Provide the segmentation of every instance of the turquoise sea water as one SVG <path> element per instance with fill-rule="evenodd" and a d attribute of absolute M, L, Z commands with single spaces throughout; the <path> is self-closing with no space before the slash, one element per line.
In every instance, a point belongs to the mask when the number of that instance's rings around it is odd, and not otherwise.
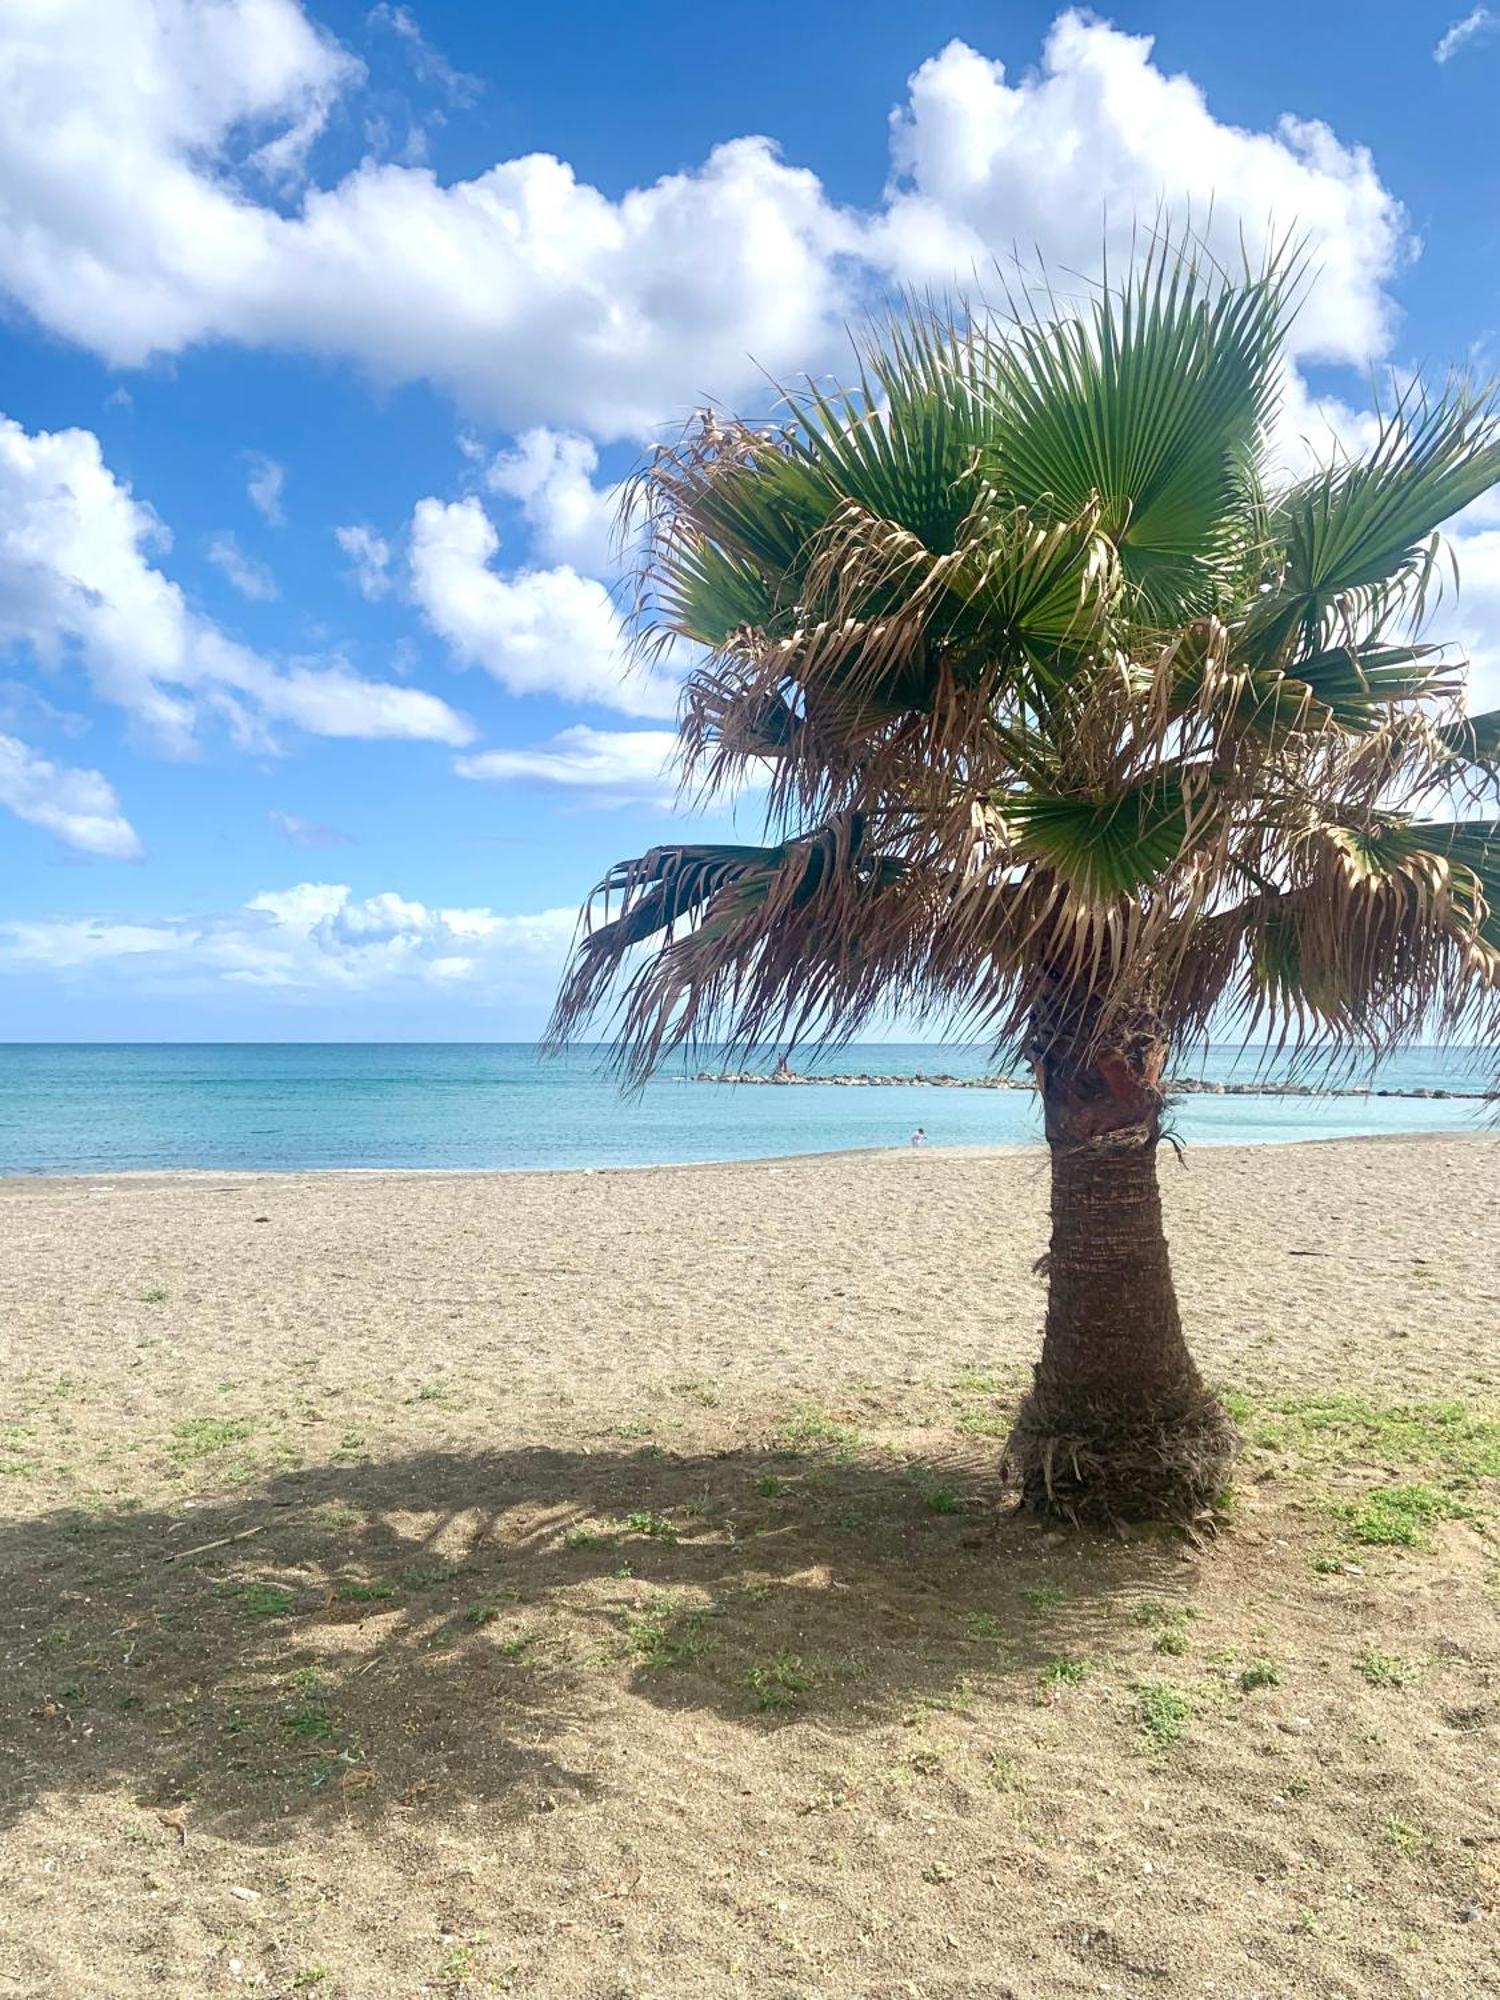
<path fill-rule="evenodd" d="M 523 1044 L 31 1045 L 0 1045 L 0 1174 L 62 1174 L 174 1169 L 493 1169 L 599 1167 L 745 1158 L 901 1144 L 919 1124 L 935 1146 L 1037 1143 L 1039 1123 L 1032 1093 L 913 1086 L 777 1089 L 696 1083 L 680 1073 L 663 1077 L 634 1098 L 622 1098 L 595 1051 L 580 1051 L 554 1062 Z M 1251 1142 L 1439 1130 L 1485 1130 L 1492 1106 L 1452 1100 L 1238 1097 L 1184 1097 L 1174 1113 L 1175 1129 L 1187 1144 Z M 820 1064 L 830 1072 L 981 1075 L 993 1068 L 984 1050 L 942 1046 L 861 1044 Z M 1392 1061 L 1374 1081 L 1392 1088 L 1483 1089 L 1495 1067 L 1470 1053 L 1413 1050 Z M 1255 1066 L 1238 1048 L 1216 1048 L 1182 1066 L 1183 1074 L 1248 1079 Z"/>

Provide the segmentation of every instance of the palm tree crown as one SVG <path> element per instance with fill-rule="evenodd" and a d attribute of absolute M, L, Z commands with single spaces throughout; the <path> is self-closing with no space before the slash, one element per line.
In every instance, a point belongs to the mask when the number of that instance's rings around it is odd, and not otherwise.
<path fill-rule="evenodd" d="M 1409 392 L 1381 422 L 1372 450 L 1278 484 L 1272 446 L 1294 274 L 1281 262 L 1232 282 L 1164 247 L 1080 314 L 970 317 L 962 326 L 913 307 L 874 346 L 852 390 L 789 397 L 790 419 L 775 426 L 705 417 L 639 475 L 645 643 L 685 640 L 700 651 L 682 700 L 684 768 L 707 796 L 766 783 L 765 844 L 664 846 L 611 870 L 557 1006 L 553 1033 L 564 1036 L 613 999 L 620 1049 L 641 1076 L 670 1048 L 706 1033 L 737 1043 L 857 1029 L 873 1010 L 944 1014 L 1013 1052 L 1083 1035 L 1092 1054 L 1190 1037 L 1233 1019 L 1315 1050 L 1383 1049 L 1415 1033 L 1492 1035 L 1500 1025 L 1500 713 L 1465 719 L 1463 660 L 1417 636 L 1443 582 L 1437 527 L 1500 478 L 1500 431 L 1492 399 L 1457 383 L 1434 401 Z"/>

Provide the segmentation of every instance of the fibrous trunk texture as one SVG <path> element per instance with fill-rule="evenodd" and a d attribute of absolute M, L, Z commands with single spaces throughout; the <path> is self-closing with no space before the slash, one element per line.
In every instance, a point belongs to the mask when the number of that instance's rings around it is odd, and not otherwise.
<path fill-rule="evenodd" d="M 1006 1465 L 1028 1507 L 1076 1520 L 1197 1519 L 1208 1513 L 1224 1488 L 1234 1448 L 1233 1429 L 1218 1400 L 1206 1390 L 1183 1337 L 1164 1230 L 1157 1174 L 1164 1045 L 1148 1028 L 1111 1053 L 1049 1041 L 1039 1050 L 1037 1065 L 1051 1156 L 1051 1228 L 1048 1303 L 1041 1360 L 1007 1446 Z"/>

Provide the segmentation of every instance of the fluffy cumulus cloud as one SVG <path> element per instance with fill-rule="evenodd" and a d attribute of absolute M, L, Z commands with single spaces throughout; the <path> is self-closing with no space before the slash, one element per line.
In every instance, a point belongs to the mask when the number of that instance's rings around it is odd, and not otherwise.
<path fill-rule="evenodd" d="M 486 908 L 435 908 L 389 891 L 357 899 L 347 885 L 303 881 L 286 889 L 262 891 L 232 913 L 116 921 L 108 918 L 62 918 L 0 924 L 0 969 L 19 971 L 43 969 L 80 977 L 95 971 L 160 987 L 247 986 L 298 993 L 378 991 L 412 983 L 493 994 L 549 992 L 576 930 L 575 909 L 509 916 Z"/>
<path fill-rule="evenodd" d="M 170 540 L 160 521 L 109 472 L 96 437 L 85 429 L 33 434 L 0 417 L 0 651 L 28 651 L 47 667 L 77 656 L 99 698 L 124 710 L 144 738 L 171 754 L 186 754 L 203 719 L 217 716 L 246 744 L 265 746 L 279 723 L 329 737 L 421 739 L 462 746 L 473 732 L 448 704 L 421 689 L 365 679 L 342 664 L 272 664 L 193 610 L 176 584 L 153 562 Z"/>
<path fill-rule="evenodd" d="M 449 504 L 432 497 L 418 503 L 411 522 L 410 589 L 427 622 L 460 661 L 480 665 L 514 694 L 547 693 L 569 701 L 600 703 L 630 715 L 667 716 L 675 710 L 676 692 L 671 681 L 628 663 L 626 630 L 614 600 L 600 582 L 567 566 L 502 573 L 493 566 L 501 542 L 480 501 L 472 496 Z"/>
<path fill-rule="evenodd" d="M 111 859 L 135 859 L 142 851 L 138 836 L 122 812 L 115 790 L 97 770 L 64 768 L 41 756 L 13 736 L 0 734 L 0 807 L 56 836 L 65 846 L 84 854 Z"/>
<path fill-rule="evenodd" d="M 288 0 L 20 0 L 0 48 L 0 285 L 49 328 L 125 366 L 215 338 L 346 356 L 386 380 L 427 377 L 509 429 L 548 424 L 606 437 L 643 434 L 705 394 L 732 401 L 762 394 L 764 375 L 814 366 L 842 351 L 845 315 L 890 281 L 969 282 L 1012 248 L 1095 270 L 1102 242 L 1165 204 L 1227 246 L 1264 244 L 1272 228 L 1303 230 L 1319 272 L 1296 336 L 1304 353 L 1361 361 L 1385 347 L 1391 316 L 1385 288 L 1407 249 L 1401 215 L 1367 155 L 1322 125 L 1287 115 L 1271 131 L 1243 132 L 1216 119 L 1195 84 L 1156 67 L 1150 42 L 1073 11 L 1058 17 L 1038 70 L 1010 81 L 1006 66 L 956 41 L 919 69 L 893 125 L 894 178 L 883 204 L 856 214 L 759 136 L 727 139 L 700 164 L 610 198 L 545 153 L 500 161 L 472 179 L 443 184 L 427 167 L 374 161 L 279 196 L 266 183 L 298 173 L 340 93 L 353 101 L 361 69 Z M 386 8 L 384 23 L 401 35 L 402 9 Z"/>
<path fill-rule="evenodd" d="M 594 484 L 599 452 L 587 437 L 536 427 L 522 433 L 511 450 L 496 455 L 486 468 L 485 477 L 489 490 L 517 501 L 537 552 L 545 561 L 568 564 L 588 575 L 603 576 L 618 568 L 616 532 L 620 512 L 621 488 Z"/>
<path fill-rule="evenodd" d="M 580 725 L 565 729 L 541 746 L 478 752 L 455 760 L 455 770 L 462 777 L 501 783 L 519 783 L 583 795 L 591 803 L 646 803 L 669 806 L 676 800 L 676 734 L 670 730 L 606 731 Z"/>
<path fill-rule="evenodd" d="M 997 258 L 1034 268 L 1038 248 L 1063 287 L 1073 272 L 1096 273 L 1106 245 L 1118 267 L 1128 261 L 1133 230 L 1163 210 L 1199 231 L 1225 261 L 1237 261 L 1242 239 L 1253 258 L 1290 231 L 1305 239 L 1316 273 L 1292 336 L 1297 353 L 1356 363 L 1385 350 L 1391 329 L 1386 286 L 1409 248 L 1400 207 L 1383 186 L 1367 150 L 1345 145 L 1322 123 L 1284 115 L 1273 132 L 1248 132 L 1219 122 L 1190 78 L 1166 75 L 1152 62 L 1152 43 L 1072 11 L 1062 14 L 1048 36 L 1040 69 L 1011 84 L 1005 65 L 955 41 L 915 72 L 907 107 L 892 119 L 894 182 L 885 214 L 873 226 L 872 249 L 905 279 L 944 284 L 963 272 L 983 291 Z"/>

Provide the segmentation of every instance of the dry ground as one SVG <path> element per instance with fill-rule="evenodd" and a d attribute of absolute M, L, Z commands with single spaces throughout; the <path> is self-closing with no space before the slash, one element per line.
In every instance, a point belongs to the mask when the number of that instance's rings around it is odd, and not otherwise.
<path fill-rule="evenodd" d="M 1144 1995 L 1231 2000 L 1456 2000 L 1500 1994 L 1500 1546 L 1500 1153 L 1491 1139 L 1201 1151 L 1166 1180 L 1185 1309 L 1208 1373 L 1233 1393 L 1250 1444 L 1226 1530 L 1212 1549 L 1056 1534 L 998 1508 L 994 1461 L 1039 1323 L 1045 1189 L 1035 1155 L 883 1157 L 587 1176 L 130 1179 L 0 1186 L 0 1996 L 93 2000 L 234 1993 L 372 2000 L 507 1993 L 535 2000 L 1044 2000 Z"/>

